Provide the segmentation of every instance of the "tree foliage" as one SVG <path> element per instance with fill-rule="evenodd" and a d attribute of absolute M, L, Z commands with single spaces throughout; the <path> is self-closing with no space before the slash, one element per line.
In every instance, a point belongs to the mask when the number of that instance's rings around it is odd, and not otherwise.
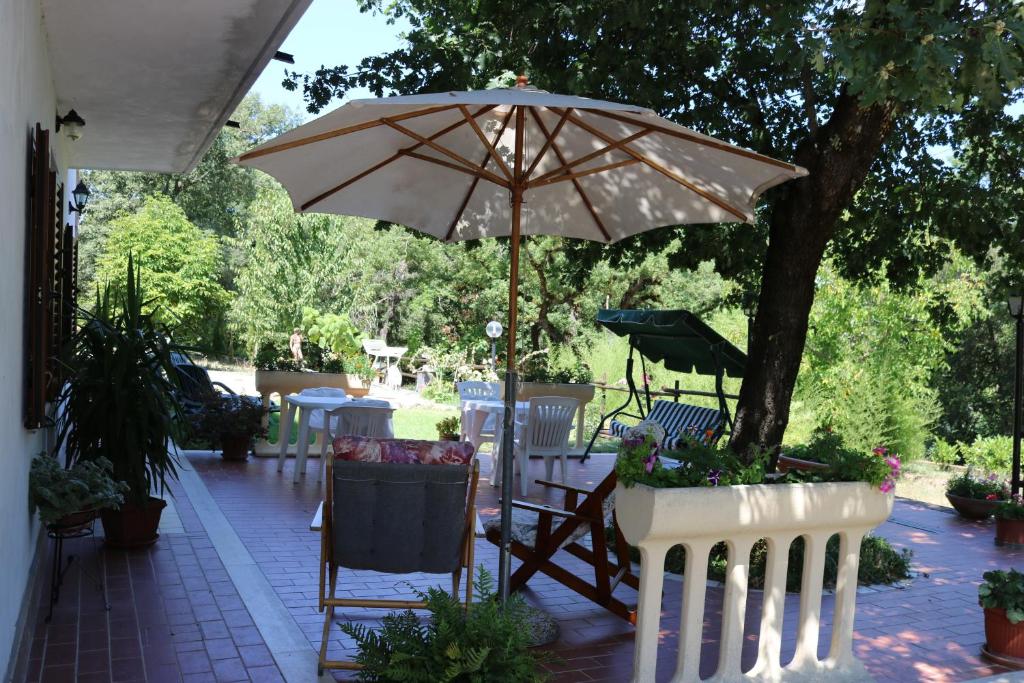
<path fill-rule="evenodd" d="M 741 392 L 735 443 L 771 445 L 781 441 L 804 346 L 818 265 L 829 250 L 841 274 L 869 279 L 885 261 L 896 284 L 914 285 L 921 274 L 937 271 L 953 242 L 981 262 L 994 244 L 1016 255 L 1023 247 L 1005 228 L 1014 199 L 989 203 L 980 224 L 971 204 L 989 198 L 988 187 L 1013 187 L 1020 171 L 1010 163 L 986 168 L 1002 178 L 985 178 L 975 157 L 990 139 L 1016 134 L 1002 110 L 1018 98 L 1024 63 L 1024 7 L 1004 0 L 985 4 L 959 0 L 924 3 L 896 0 L 753 3 L 626 1 L 504 3 L 491 0 L 362 0 L 362 9 L 404 18 L 412 26 L 401 49 L 363 59 L 358 66 L 325 67 L 312 74 L 291 74 L 285 86 L 302 87 L 312 112 L 358 85 L 382 94 L 484 87 L 501 72 L 526 72 L 539 88 L 644 105 L 678 122 L 763 153 L 792 160 L 808 168 L 811 175 L 768 194 L 759 228 L 734 225 L 719 228 L 652 231 L 610 249 L 612 258 L 661 248 L 674 238 L 683 242 L 672 265 L 692 265 L 713 258 L 721 272 L 760 292 L 751 350 L 753 362 Z M 600 245 L 580 244 L 573 259 L 593 263 L 610 252 Z M 954 168 L 928 153 L 935 145 L 948 145 Z"/>
<path fill-rule="evenodd" d="M 113 220 L 96 267 L 98 280 L 112 285 L 116 297 L 126 292 L 125 265 L 130 255 L 134 256 L 140 276 L 146 283 L 147 300 L 143 309 L 154 314 L 157 321 L 173 329 L 179 343 L 206 348 L 210 347 L 217 334 L 230 294 L 217 282 L 221 264 L 218 238 L 189 222 L 183 210 L 166 197 L 154 196 L 146 199 L 138 211 Z"/>

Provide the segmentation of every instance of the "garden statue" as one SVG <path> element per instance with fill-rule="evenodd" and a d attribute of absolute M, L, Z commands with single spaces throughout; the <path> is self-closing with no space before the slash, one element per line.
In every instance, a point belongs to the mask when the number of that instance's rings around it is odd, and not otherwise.
<path fill-rule="evenodd" d="M 302 345 L 303 339 L 299 328 L 294 328 L 289 340 L 289 347 L 292 354 L 293 360 L 301 362 L 303 360 Z"/>

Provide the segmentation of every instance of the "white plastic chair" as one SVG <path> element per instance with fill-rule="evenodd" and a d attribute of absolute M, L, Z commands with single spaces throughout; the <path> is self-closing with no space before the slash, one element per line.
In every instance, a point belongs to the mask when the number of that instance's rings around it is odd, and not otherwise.
<path fill-rule="evenodd" d="M 339 435 L 381 438 L 394 438 L 390 422 L 395 408 L 385 401 L 363 400 L 360 405 L 345 406 L 329 412 L 331 429 L 324 436 L 324 440 L 321 446 L 321 458 L 318 475 L 318 482 L 322 482 L 327 460 L 327 444 L 332 442 Z"/>
<path fill-rule="evenodd" d="M 466 400 L 502 400 L 500 393 L 500 384 L 496 383 L 477 381 L 463 381 L 456 384 L 460 399 L 461 415 L 462 439 L 473 443 L 475 450 L 479 452 L 481 444 L 488 443 L 492 444 L 492 453 L 496 446 L 495 442 L 497 429 L 495 414 L 491 413 L 484 419 L 469 419 L 464 406 Z M 475 426 L 471 429 L 467 428 L 470 424 Z"/>
<path fill-rule="evenodd" d="M 563 397 L 537 397 L 529 399 L 528 419 L 520 439 L 517 439 L 516 456 L 516 464 L 520 472 L 521 492 L 523 496 L 527 495 L 528 481 L 527 472 L 530 455 L 540 455 L 544 457 L 546 480 L 552 480 L 555 456 L 560 458 L 562 483 L 566 483 L 568 453 L 569 447 L 568 438 L 574 422 L 579 405 L 578 399 Z"/>

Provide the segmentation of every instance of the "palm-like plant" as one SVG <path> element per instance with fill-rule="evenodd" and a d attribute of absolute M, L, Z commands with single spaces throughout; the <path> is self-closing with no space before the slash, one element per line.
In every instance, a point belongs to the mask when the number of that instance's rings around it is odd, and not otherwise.
<path fill-rule="evenodd" d="M 139 276 L 129 255 L 126 287 L 119 293 L 108 283 L 98 295 L 94 312 L 81 311 L 82 323 L 64 351 L 67 379 L 58 402 L 57 445 L 65 444 L 69 463 L 106 457 L 113 465 L 113 477 L 129 486 L 129 501 L 145 507 L 151 493 L 163 494 L 168 477 L 177 477 L 175 460 L 167 446 L 183 424 L 181 407 L 177 398 L 171 353 L 175 346 L 152 312 L 146 313 Z"/>

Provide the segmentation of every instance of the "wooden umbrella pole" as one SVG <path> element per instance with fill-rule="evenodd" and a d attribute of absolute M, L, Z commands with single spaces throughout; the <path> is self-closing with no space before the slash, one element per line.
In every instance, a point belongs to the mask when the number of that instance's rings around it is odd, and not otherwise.
<path fill-rule="evenodd" d="M 512 218 L 510 246 L 509 299 L 507 345 L 503 421 L 503 435 L 501 447 L 501 544 L 499 560 L 498 594 L 502 604 L 508 599 L 511 568 L 511 527 L 514 462 L 516 390 L 517 385 L 516 360 L 516 328 L 517 322 L 521 212 L 525 181 L 523 170 L 523 161 L 525 109 L 517 105 L 514 159 L 514 176 L 511 190 Z M 527 472 L 521 472 L 520 476 L 525 477 Z"/>

